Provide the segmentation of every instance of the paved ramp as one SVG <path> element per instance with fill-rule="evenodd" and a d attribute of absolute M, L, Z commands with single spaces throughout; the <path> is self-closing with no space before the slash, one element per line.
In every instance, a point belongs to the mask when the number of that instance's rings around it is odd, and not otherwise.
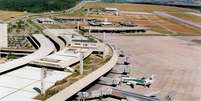
<path fill-rule="evenodd" d="M 113 88 L 112 87 L 113 93 L 112 91 L 112 95 L 117 96 L 124 98 L 131 97 L 143 100 L 144 101 L 160 101 L 162 100 L 152 97 L 146 96 L 139 94 L 125 91 Z"/>

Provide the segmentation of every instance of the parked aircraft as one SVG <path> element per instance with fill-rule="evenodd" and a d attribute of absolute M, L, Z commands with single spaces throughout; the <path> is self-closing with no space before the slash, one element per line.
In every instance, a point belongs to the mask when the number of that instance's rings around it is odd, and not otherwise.
<path fill-rule="evenodd" d="M 122 77 L 122 82 L 128 84 L 126 85 L 130 85 L 133 89 L 135 85 L 139 85 L 144 86 L 149 88 L 154 81 L 154 75 L 150 76 L 152 77 L 146 78 L 144 77 L 139 79 L 139 78 L 124 77 Z"/>
<path fill-rule="evenodd" d="M 106 18 L 104 21 L 92 20 L 87 22 L 92 26 L 99 26 L 112 25 L 113 23 L 108 21 Z"/>

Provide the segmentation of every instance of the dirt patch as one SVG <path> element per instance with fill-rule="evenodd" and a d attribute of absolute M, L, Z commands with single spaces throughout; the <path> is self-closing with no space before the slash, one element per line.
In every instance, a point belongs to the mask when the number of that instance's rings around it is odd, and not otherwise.
<path fill-rule="evenodd" d="M 21 12 L 7 11 L 0 11 L 0 20 L 4 20 L 3 21 L 5 20 L 14 19 L 21 16 L 23 16 L 29 14 L 25 12 Z"/>
<path fill-rule="evenodd" d="M 162 11 L 167 12 L 183 12 L 194 11 L 190 9 L 180 8 L 167 6 L 153 5 L 139 4 L 135 4 L 119 3 L 89 3 L 83 8 L 104 8 L 108 7 L 117 8 L 121 10 L 128 11 L 146 12 Z"/>
<path fill-rule="evenodd" d="M 183 19 L 191 21 L 195 23 L 201 24 L 201 17 L 195 15 L 182 13 L 168 13 L 170 14 Z"/>

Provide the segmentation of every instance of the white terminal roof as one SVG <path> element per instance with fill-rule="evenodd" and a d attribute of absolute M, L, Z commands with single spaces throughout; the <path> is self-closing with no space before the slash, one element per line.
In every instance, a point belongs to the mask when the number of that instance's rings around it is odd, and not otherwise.
<path fill-rule="evenodd" d="M 0 64 L 0 73 L 7 71 L 11 69 L 19 67 L 31 62 L 32 61 L 44 64 L 57 65 L 57 67 L 64 68 L 74 63 L 79 62 L 80 58 L 79 57 L 79 53 L 81 50 L 84 54 L 84 57 L 86 57 L 92 53 L 92 50 L 88 49 L 78 49 L 80 48 L 72 49 L 66 47 L 63 49 L 50 55 L 49 54 L 55 51 L 55 47 L 53 43 L 43 35 L 41 34 L 36 34 L 34 35 L 33 35 L 40 44 L 40 48 L 35 52 L 34 53 L 18 59 L 2 64 Z M 0 75 L 0 101 L 15 101 L 16 99 L 20 101 L 37 101 L 33 99 L 38 93 L 32 89 L 35 87 L 41 88 L 40 86 L 41 80 L 40 82 L 41 73 L 41 69 L 39 68 L 27 66 L 7 73 L 2 75 Z M 47 78 L 45 78 L 45 89 L 47 89 L 52 86 L 55 82 L 64 78 L 68 76 L 72 73 L 66 72 L 56 71 L 52 70 L 47 72 Z M 53 30 L 51 31 L 55 31 L 54 35 L 62 35 L 67 37 L 70 35 L 75 35 L 79 37 L 80 37 L 79 34 L 75 33 L 74 31 L 66 30 Z M 52 33 L 54 32 L 49 31 Z"/>
<path fill-rule="evenodd" d="M 118 11 L 118 8 L 111 8 L 107 7 L 106 9 L 105 7 L 105 10 L 112 11 Z"/>
<path fill-rule="evenodd" d="M 63 49 L 65 47 L 65 43 L 54 34 L 56 33 L 50 33 L 50 31 L 48 30 L 43 30 L 43 31 L 45 34 L 46 35 L 53 40 L 55 41 L 53 42 L 55 42 L 59 45 L 60 49 L 59 50 Z"/>
<path fill-rule="evenodd" d="M 71 65 L 75 63 L 80 61 L 80 54 L 79 54 L 81 50 L 83 52 L 84 56 L 85 57 L 89 56 L 92 52 L 93 50 L 88 49 L 84 49 L 74 48 L 74 49 L 67 47 L 66 47 L 61 50 L 55 53 L 45 57 L 44 58 L 33 61 L 32 64 L 35 64 L 41 66 L 46 66 L 60 68 L 67 68 Z M 85 40 L 83 39 L 87 40 L 88 39 L 84 37 L 77 33 L 75 30 L 71 29 L 47 29 L 43 31 L 46 34 L 50 34 L 56 36 L 61 36 L 67 40 Z M 71 36 L 73 35 L 74 37 Z"/>
<path fill-rule="evenodd" d="M 90 26 L 92 27 L 85 27 L 85 29 L 98 30 L 109 30 L 118 31 L 131 30 L 145 30 L 149 28 L 137 26 L 135 27 L 94 27 Z"/>
<path fill-rule="evenodd" d="M 89 56 L 92 52 L 92 50 L 88 49 L 80 49 L 78 48 L 74 49 L 70 48 L 66 48 L 60 51 L 45 57 L 45 58 L 37 60 L 31 63 L 44 66 L 48 66 L 58 68 L 67 68 L 71 65 L 75 63 L 80 61 L 80 51 L 82 51 L 84 55 L 84 57 L 85 57 Z"/>
<path fill-rule="evenodd" d="M 37 20 L 44 22 L 54 22 L 54 20 L 50 18 L 37 18 Z"/>
<path fill-rule="evenodd" d="M 49 34 L 51 34 L 57 36 L 62 36 L 66 41 L 77 40 L 89 40 L 87 38 L 82 36 L 77 32 L 75 31 L 77 30 L 71 29 L 46 29 L 42 32 Z"/>
<path fill-rule="evenodd" d="M 34 35 L 33 35 L 40 44 L 40 48 L 32 54 L 26 56 L 12 61 L 7 62 L 3 64 L 0 64 L 0 73 L 22 66 L 33 61 L 36 62 L 60 66 L 62 68 L 68 67 L 70 65 L 74 63 L 79 62 L 80 58 L 79 57 L 79 53 L 81 50 L 84 54 L 84 57 L 86 57 L 92 53 L 92 50 L 88 49 L 78 49 L 80 48 L 72 49 L 66 47 L 58 52 L 54 53 L 50 55 L 49 54 L 55 51 L 55 47 L 53 43 L 43 35 L 41 34 L 36 34 Z M 41 83 L 40 79 L 41 75 L 41 69 L 39 68 L 27 66 L 7 73 L 2 75 L 0 75 L 0 101 L 15 101 L 16 99 L 20 101 L 37 101 L 33 99 L 38 93 L 32 89 L 35 87 L 41 88 L 40 83 Z M 45 78 L 45 89 L 47 89 L 52 86 L 55 82 L 64 78 L 70 75 L 72 73 L 51 70 L 47 72 L 47 78 Z M 70 38 L 69 35 L 75 35 L 81 38 L 81 39 L 85 37 L 81 36 L 78 36 L 80 35 L 74 32 L 76 31 L 66 30 L 51 30 L 54 31 L 49 33 L 53 33 L 53 34 L 58 36 L 60 35 L 65 36 Z"/>
<path fill-rule="evenodd" d="M 56 36 L 65 35 L 79 35 L 78 31 L 77 33 L 76 30 L 72 29 L 45 29 L 44 32 L 51 33 L 52 33 Z"/>
<path fill-rule="evenodd" d="M 22 101 L 35 101 L 37 100 L 32 99 L 38 95 L 38 93 L 32 89 L 35 87 L 39 88 L 41 88 L 41 77 L 40 79 L 41 74 L 41 70 L 42 69 L 33 67 L 27 66 L 22 68 L 8 73 L 0 76 L 0 101 L 17 101 L 15 100 Z M 44 81 L 45 81 L 45 89 L 46 91 L 49 87 L 53 86 L 56 81 L 61 80 L 66 77 L 70 75 L 71 75 L 71 73 L 58 71 L 50 70 L 52 71 L 47 71 L 47 76 Z"/>
<path fill-rule="evenodd" d="M 22 66 L 34 60 L 40 59 L 48 55 L 54 51 L 55 49 L 55 47 L 53 43 L 43 35 L 41 34 L 34 34 L 33 36 L 40 44 L 40 48 L 38 50 L 31 54 L 21 58 L 13 60 L 14 61 L 9 61 L 2 64 L 0 64 L 0 73 L 2 73 L 18 67 L 21 66 Z"/>

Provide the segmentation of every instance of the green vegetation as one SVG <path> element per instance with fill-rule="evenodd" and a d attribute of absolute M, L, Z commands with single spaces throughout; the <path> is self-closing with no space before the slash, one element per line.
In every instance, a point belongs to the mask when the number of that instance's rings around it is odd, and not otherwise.
<path fill-rule="evenodd" d="M 77 4 L 80 0 L 0 0 L 0 9 L 3 10 L 21 11 L 36 12 L 52 11 L 56 11 L 70 8 Z"/>
<path fill-rule="evenodd" d="M 52 96 L 65 88 L 82 78 L 90 73 L 94 71 L 105 64 L 111 59 L 111 55 L 107 55 L 106 58 L 102 58 L 101 54 L 91 54 L 91 55 L 87 57 L 84 61 L 84 74 L 82 75 L 80 75 L 79 70 L 79 64 L 78 64 L 73 67 L 71 67 L 75 69 L 75 72 L 74 72 L 69 76 L 63 79 L 56 82 L 54 86 L 51 87 L 47 90 L 45 95 L 39 95 L 34 98 L 37 99 L 44 100 Z"/>
<path fill-rule="evenodd" d="M 15 28 L 17 30 L 15 30 L 18 34 L 21 30 L 25 30 L 25 28 L 27 25 L 24 21 L 20 20 L 15 23 L 17 24 L 9 24 L 9 27 L 8 32 L 12 32 Z"/>
<path fill-rule="evenodd" d="M 165 34 L 172 34 L 174 33 L 170 32 L 163 28 L 159 26 L 152 26 L 151 29 L 152 30 L 156 32 L 157 32 Z"/>
<path fill-rule="evenodd" d="M 194 39 L 194 40 L 191 41 L 198 44 L 201 44 L 201 40 Z"/>
<path fill-rule="evenodd" d="M 45 29 L 41 26 L 40 26 L 29 19 L 29 20 L 26 21 L 33 26 L 31 27 L 35 27 L 37 29 L 39 29 L 35 31 L 42 32 L 43 29 Z"/>
<path fill-rule="evenodd" d="M 10 53 L 7 57 L 8 60 L 12 59 L 11 60 L 18 58 L 16 56 L 16 55 Z"/>

